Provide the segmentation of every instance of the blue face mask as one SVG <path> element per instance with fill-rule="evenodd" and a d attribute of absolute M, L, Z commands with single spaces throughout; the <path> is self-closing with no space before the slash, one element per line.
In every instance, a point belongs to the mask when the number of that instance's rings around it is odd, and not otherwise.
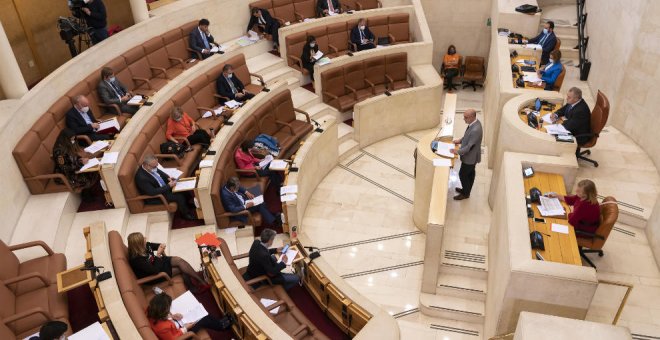
<path fill-rule="evenodd" d="M 544 28 L 543 31 L 544 34 L 548 34 L 548 29 Z"/>

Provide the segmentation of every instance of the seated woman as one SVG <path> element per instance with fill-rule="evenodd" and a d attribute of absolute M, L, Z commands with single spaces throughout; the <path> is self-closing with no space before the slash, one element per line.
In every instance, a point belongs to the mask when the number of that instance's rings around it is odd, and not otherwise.
<path fill-rule="evenodd" d="M 210 287 L 205 281 L 193 268 L 189 263 L 179 257 L 165 255 L 165 244 L 151 243 L 146 241 L 142 233 L 136 232 L 128 235 L 128 252 L 130 265 L 138 279 L 164 272 L 170 277 L 181 273 L 188 288 L 195 288 L 196 292 L 206 291 Z M 189 277 L 195 278 L 196 283 L 190 282 Z"/>
<path fill-rule="evenodd" d="M 175 340 L 189 331 L 196 332 L 203 328 L 218 331 L 222 331 L 231 327 L 232 321 L 227 317 L 219 319 L 209 314 L 196 322 L 192 323 L 182 324 L 181 321 L 184 317 L 180 314 L 171 314 L 170 310 L 172 302 L 172 298 L 164 292 L 156 295 L 150 300 L 147 310 L 147 315 L 151 329 L 160 340 Z"/>
<path fill-rule="evenodd" d="M 98 172 L 76 173 L 80 168 L 89 161 L 92 155 L 86 152 L 78 145 L 75 134 L 71 129 L 65 128 L 60 133 L 57 138 L 53 147 L 53 151 L 52 158 L 55 163 L 55 172 L 62 174 L 66 177 L 70 186 L 75 190 L 79 189 L 83 190 L 83 200 L 89 197 L 88 189 L 100 181 Z"/>
<path fill-rule="evenodd" d="M 197 144 L 210 145 L 210 135 L 204 130 L 199 128 L 192 119 L 177 106 L 173 108 L 167 123 L 166 138 L 169 140 L 178 144 L 182 143 L 187 146 L 187 151 L 192 150 L 191 146 Z"/>
<path fill-rule="evenodd" d="M 268 170 L 269 163 L 262 167 L 259 165 L 262 160 L 253 154 L 260 151 L 255 149 L 252 141 L 247 140 L 242 142 L 240 147 L 236 151 L 234 155 L 235 161 L 238 169 L 245 170 L 255 169 L 259 176 L 265 177 L 269 177 L 272 184 L 278 187 L 282 184 L 282 179 L 279 173 Z"/>
<path fill-rule="evenodd" d="M 563 69 L 560 59 L 561 59 L 561 52 L 559 50 L 550 52 L 549 63 L 542 68 L 537 71 L 538 75 L 546 84 L 544 89 L 549 91 L 553 90 L 556 81 L 558 77 L 561 73 Z"/>
<path fill-rule="evenodd" d="M 597 192 L 596 187 L 593 181 L 585 179 L 578 182 L 575 195 L 567 195 L 565 196 L 553 193 L 549 194 L 548 196 L 564 201 L 573 207 L 573 211 L 568 214 L 568 221 L 575 229 L 590 233 L 594 233 L 597 229 L 600 223 L 600 207 L 597 198 Z"/>
<path fill-rule="evenodd" d="M 319 50 L 315 37 L 311 35 L 307 36 L 307 41 L 303 49 L 301 57 L 302 63 L 304 68 L 309 72 L 312 82 L 314 82 L 314 65 L 318 60 L 314 56 Z"/>
<path fill-rule="evenodd" d="M 453 83 L 453 78 L 459 75 L 460 61 L 460 55 L 456 53 L 456 49 L 454 45 L 450 45 L 448 49 L 447 53 L 443 58 L 442 68 L 441 72 L 444 76 L 444 81 L 445 83 L 444 88 L 449 90 L 447 91 L 451 94 L 456 88 L 456 84 Z"/>

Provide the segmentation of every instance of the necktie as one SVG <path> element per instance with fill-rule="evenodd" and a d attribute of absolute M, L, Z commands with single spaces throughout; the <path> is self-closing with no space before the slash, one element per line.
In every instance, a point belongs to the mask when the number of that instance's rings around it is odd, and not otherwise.
<path fill-rule="evenodd" d="M 328 8 L 330 12 L 334 12 L 335 11 L 333 6 L 332 4 L 332 0 L 327 0 L 328 4 Z"/>
<path fill-rule="evenodd" d="M 121 99 L 122 96 L 126 94 L 117 86 L 112 82 L 108 82 L 108 83 L 113 89 L 119 98 Z"/>
<path fill-rule="evenodd" d="M 545 41 L 549 34 L 545 34 L 541 39 L 539 42 L 539 45 L 543 45 L 544 41 Z"/>
<path fill-rule="evenodd" d="M 152 176 L 156 179 L 159 184 L 159 187 L 161 187 L 165 186 L 165 182 L 164 181 L 160 175 L 161 174 L 155 173 L 155 175 L 152 171 Z"/>
<path fill-rule="evenodd" d="M 360 33 L 360 40 L 362 44 L 364 41 L 364 35 L 363 30 L 362 30 L 358 28 L 358 29 Z"/>
<path fill-rule="evenodd" d="M 266 23 L 264 19 L 263 20 L 263 16 L 260 16 L 259 19 L 259 23 L 263 25 L 267 24 Z"/>
<path fill-rule="evenodd" d="M 210 45 L 209 44 L 205 33 L 200 30 L 200 33 L 203 39 L 205 47 L 207 48 L 205 49 L 210 49 Z"/>
<path fill-rule="evenodd" d="M 225 77 L 229 85 L 232 92 L 232 94 L 236 94 L 237 92 L 237 91 L 232 80 L 233 79 L 231 79 L 227 77 Z"/>

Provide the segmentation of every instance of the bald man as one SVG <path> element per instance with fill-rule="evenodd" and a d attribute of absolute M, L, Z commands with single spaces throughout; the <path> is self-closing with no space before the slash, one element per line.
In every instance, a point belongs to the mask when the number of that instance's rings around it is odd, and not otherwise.
<path fill-rule="evenodd" d="M 76 135 L 88 135 L 92 141 L 101 140 L 107 140 L 112 139 L 112 135 L 104 134 L 98 134 L 99 124 L 90 109 L 89 100 L 83 95 L 76 95 L 73 100 L 73 106 L 66 114 L 66 126 L 70 129 L 74 131 Z"/>
<path fill-rule="evenodd" d="M 460 155 L 461 165 L 459 176 L 462 186 L 463 187 L 455 189 L 458 194 L 454 198 L 454 200 L 461 200 L 469 198 L 476 175 L 475 167 L 481 160 L 481 144 L 483 135 L 482 124 L 477 120 L 476 111 L 473 109 L 468 109 L 463 114 L 464 121 L 468 126 L 463 137 L 453 141 L 456 146 L 460 144 L 460 148 L 450 150 L 455 154 Z"/>

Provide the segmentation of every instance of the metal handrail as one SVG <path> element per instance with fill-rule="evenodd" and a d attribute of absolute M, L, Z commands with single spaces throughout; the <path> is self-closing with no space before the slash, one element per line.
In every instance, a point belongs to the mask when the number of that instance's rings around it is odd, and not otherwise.
<path fill-rule="evenodd" d="M 634 286 L 630 284 L 620 282 L 605 280 L 599 280 L 598 283 L 601 284 L 606 284 L 624 287 L 627 287 L 626 292 L 619 307 L 612 323 L 612 325 L 616 325 L 618 321 L 629 296 Z"/>
<path fill-rule="evenodd" d="M 488 339 L 490 340 L 494 340 L 503 339 L 507 337 L 511 336 L 515 334 L 515 332 L 512 332 L 510 333 L 499 335 L 494 336 L 490 338 Z"/>

